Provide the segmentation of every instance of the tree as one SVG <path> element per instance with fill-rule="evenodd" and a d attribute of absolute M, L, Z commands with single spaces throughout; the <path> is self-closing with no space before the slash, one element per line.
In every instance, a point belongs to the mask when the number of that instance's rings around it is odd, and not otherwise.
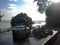
<path fill-rule="evenodd" d="M 1 20 L 1 19 L 4 15 L 1 16 L 0 14 L 0 22 Z"/>
<path fill-rule="evenodd" d="M 0 12 L 0 20 L 1 22 L 1 18 L 5 15 L 1 15 L 1 9 Z"/>
<path fill-rule="evenodd" d="M 1 10 L 0 13 L 0 22 L 1 20 L 1 16 L 2 18 L 1 14 Z"/>
<path fill-rule="evenodd" d="M 32 23 L 32 19 L 28 16 L 27 15 L 26 13 L 21 13 L 19 14 L 18 14 L 14 17 L 11 19 L 11 23 L 12 27 L 22 24 L 26 26 L 31 27 L 33 22 Z"/>
<path fill-rule="evenodd" d="M 46 10 L 46 8 L 50 6 L 51 3 L 52 5 L 52 1 L 50 0 L 51 1 L 47 0 L 34 0 L 34 2 L 37 1 L 37 5 L 39 6 L 38 10 L 41 14 L 42 13 Z"/>
<path fill-rule="evenodd" d="M 47 16 L 46 20 L 46 24 L 51 27 L 60 27 L 60 19 L 59 21 L 60 17 L 60 2 L 58 3 L 54 3 L 49 6 L 46 11 L 46 16 Z"/>

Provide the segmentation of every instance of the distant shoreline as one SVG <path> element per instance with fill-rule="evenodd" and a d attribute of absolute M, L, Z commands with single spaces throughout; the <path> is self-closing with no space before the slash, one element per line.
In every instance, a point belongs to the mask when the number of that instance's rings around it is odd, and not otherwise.
<path fill-rule="evenodd" d="M 12 22 L 10 21 L 0 21 L 1 22 Z"/>

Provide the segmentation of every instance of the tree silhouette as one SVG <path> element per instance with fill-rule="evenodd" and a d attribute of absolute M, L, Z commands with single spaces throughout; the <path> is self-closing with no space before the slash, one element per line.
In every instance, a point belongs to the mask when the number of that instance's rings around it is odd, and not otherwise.
<path fill-rule="evenodd" d="M 1 18 L 5 15 L 1 16 L 0 14 L 0 20 L 1 22 Z"/>
<path fill-rule="evenodd" d="M 56 27 L 60 27 L 60 19 L 59 21 L 60 17 L 60 3 L 54 3 L 49 7 L 47 8 L 46 13 L 47 18 L 46 19 L 46 24 L 49 26 Z"/>
<path fill-rule="evenodd" d="M 50 0 L 51 1 L 47 0 L 34 0 L 34 2 L 37 1 L 37 5 L 39 6 L 38 11 L 41 13 L 45 12 L 46 8 L 50 6 L 53 2 Z"/>
<path fill-rule="evenodd" d="M 26 26 L 31 27 L 33 22 L 32 23 L 32 19 L 28 16 L 27 15 L 26 13 L 21 13 L 19 14 L 18 14 L 14 17 L 11 19 L 11 23 L 12 27 L 22 24 Z"/>

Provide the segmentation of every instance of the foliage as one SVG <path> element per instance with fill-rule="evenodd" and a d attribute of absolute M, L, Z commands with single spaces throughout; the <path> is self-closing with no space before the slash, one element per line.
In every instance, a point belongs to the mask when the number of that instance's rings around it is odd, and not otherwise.
<path fill-rule="evenodd" d="M 43 28 L 38 28 L 33 30 L 32 32 L 34 36 L 40 38 L 40 39 L 43 38 L 47 37 L 48 35 L 52 35 L 54 33 L 50 30 L 52 29 L 48 29 L 45 27 L 41 27 Z"/>
<path fill-rule="evenodd" d="M 0 15 L 0 22 L 2 17 L 4 17 Z"/>
<path fill-rule="evenodd" d="M 50 0 L 51 1 L 47 0 L 33 0 L 38 2 L 37 3 L 37 4 L 39 7 L 38 11 L 41 13 L 43 13 L 46 9 L 49 5 L 50 7 L 50 4 L 53 2 Z"/>
<path fill-rule="evenodd" d="M 0 18 L 2 17 L 1 15 Z"/>
<path fill-rule="evenodd" d="M 59 27 L 60 27 L 60 19 L 59 21 L 60 17 L 60 4 L 59 6 L 60 2 L 58 3 L 54 3 L 50 1 L 52 0 L 48 1 L 50 0 L 34 0 L 37 1 L 37 4 L 39 7 L 38 11 L 41 13 L 43 13 L 45 10 L 47 18 L 46 19 L 46 23 L 48 26 Z"/>
<path fill-rule="evenodd" d="M 29 27 L 32 26 L 32 20 L 29 16 L 28 17 L 26 13 L 21 13 L 19 14 L 18 14 L 14 17 L 11 19 L 11 23 L 12 27 L 22 24 Z"/>

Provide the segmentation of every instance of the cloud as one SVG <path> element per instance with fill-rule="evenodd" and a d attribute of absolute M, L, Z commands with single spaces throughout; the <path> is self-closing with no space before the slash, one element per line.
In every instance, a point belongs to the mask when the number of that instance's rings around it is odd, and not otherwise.
<path fill-rule="evenodd" d="M 38 7 L 36 3 L 38 3 L 37 2 L 33 3 L 30 3 L 22 6 L 25 8 L 21 9 L 21 12 L 24 12 L 28 14 L 28 16 L 29 16 L 34 20 L 44 20 L 45 22 L 45 16 L 46 18 L 45 14 L 41 14 L 37 11 Z"/>
<path fill-rule="evenodd" d="M 11 1 L 18 1 L 16 0 L 8 0 Z"/>
<path fill-rule="evenodd" d="M 6 20 L 4 21 L 10 21 L 13 16 L 10 14 L 9 15 L 7 14 L 2 17 L 2 21 Z"/>
<path fill-rule="evenodd" d="M 18 13 L 18 9 L 16 4 L 7 4 L 9 5 L 8 8 L 9 10 L 10 8 L 11 13 L 16 15 Z"/>
<path fill-rule="evenodd" d="M 14 4 L 8 4 L 8 8 L 13 9 L 15 9 L 17 6 Z"/>
<path fill-rule="evenodd" d="M 2 8 L 4 9 L 1 9 L 1 13 L 4 15 L 9 13 L 11 11 L 7 9 Z"/>
<path fill-rule="evenodd" d="M 24 12 L 24 13 L 27 13 L 27 15 L 32 18 L 32 20 L 44 20 L 45 21 L 45 18 L 46 17 L 45 14 L 40 14 L 37 10 L 38 9 L 38 7 L 35 1 L 35 3 L 33 3 L 33 0 L 22 0 L 25 1 L 27 4 L 25 4 L 20 6 L 20 5 L 16 5 L 16 4 L 8 4 L 8 7 L 7 7 L 8 9 L 2 9 L 2 12 L 4 12 L 5 15 L 3 19 L 5 18 L 6 20 L 8 17 L 11 17 L 11 16 L 8 16 L 8 15 L 12 15 L 13 16 L 19 14 L 19 13 Z M 7 18 L 5 18 L 7 14 Z M 8 9 L 10 9 L 9 11 Z M 10 19 L 10 18 L 9 19 Z"/>
<path fill-rule="evenodd" d="M 31 17 L 33 21 L 34 20 L 44 20 L 45 22 L 45 16 L 46 18 L 45 14 L 41 14 L 37 11 L 38 7 L 36 3 L 38 2 L 33 3 L 33 0 L 28 0 L 30 1 L 27 0 L 23 0 L 27 3 L 29 4 L 22 5 L 18 7 L 16 6 L 18 5 L 12 4 L 7 4 L 10 6 L 7 8 L 10 8 L 12 13 L 15 15 L 21 12 L 27 13 L 27 15 Z"/>
<path fill-rule="evenodd" d="M 2 21 L 5 20 L 10 21 L 8 20 L 12 20 L 10 19 L 17 14 L 18 14 L 18 10 L 17 9 L 13 10 L 15 9 L 10 10 L 6 9 L 2 8 L 4 9 L 1 9 L 1 15 L 5 15 L 2 17 Z"/>
<path fill-rule="evenodd" d="M 29 3 L 33 3 L 34 0 L 23 0 L 24 2 Z"/>
<path fill-rule="evenodd" d="M 6 9 L 2 8 L 4 9 L 1 9 L 1 15 L 5 15 L 2 17 L 2 20 L 10 20 L 12 16 L 11 10 Z"/>

